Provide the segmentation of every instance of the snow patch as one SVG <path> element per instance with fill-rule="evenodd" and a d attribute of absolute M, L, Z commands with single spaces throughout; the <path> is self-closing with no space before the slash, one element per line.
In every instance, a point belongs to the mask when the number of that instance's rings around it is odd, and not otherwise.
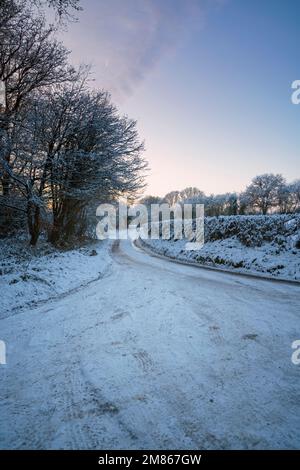
<path fill-rule="evenodd" d="M 39 247 L 31 248 L 25 238 L 20 237 L 14 240 L 10 239 L 0 240 L 0 290 L 1 296 L 0 319 L 9 316 L 25 306 L 34 306 L 41 301 L 52 299 L 81 287 L 105 275 L 111 261 L 108 248 L 109 242 L 97 242 L 81 248 L 68 251 L 59 251 L 45 241 L 39 242 Z"/>

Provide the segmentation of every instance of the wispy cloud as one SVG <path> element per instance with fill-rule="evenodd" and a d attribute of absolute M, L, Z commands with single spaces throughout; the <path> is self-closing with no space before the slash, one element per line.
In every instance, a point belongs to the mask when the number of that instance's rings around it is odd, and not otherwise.
<path fill-rule="evenodd" d="M 120 96 L 130 94 L 132 90 L 150 71 L 162 57 L 175 51 L 188 32 L 202 25 L 207 5 L 217 5 L 221 0 L 84 0 L 82 4 L 85 12 L 79 17 L 79 25 L 72 26 L 69 34 L 72 38 L 72 42 L 68 45 L 73 49 L 75 57 L 93 63 L 97 78 L 97 83 Z"/>

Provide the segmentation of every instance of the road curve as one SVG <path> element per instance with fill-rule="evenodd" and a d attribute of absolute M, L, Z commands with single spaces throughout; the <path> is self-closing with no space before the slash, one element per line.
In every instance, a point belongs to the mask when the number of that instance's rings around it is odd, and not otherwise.
<path fill-rule="evenodd" d="M 0 368 L 0 448 L 93 449 L 164 449 L 297 448 L 300 442 L 300 367 L 291 362 L 291 343 L 300 337 L 300 291 L 298 286 L 270 282 L 180 265 L 147 255 L 126 241 L 114 243 L 109 275 L 79 291 L 57 300 L 0 321 L 1 338 L 5 338 L 8 349 L 8 365 Z"/>

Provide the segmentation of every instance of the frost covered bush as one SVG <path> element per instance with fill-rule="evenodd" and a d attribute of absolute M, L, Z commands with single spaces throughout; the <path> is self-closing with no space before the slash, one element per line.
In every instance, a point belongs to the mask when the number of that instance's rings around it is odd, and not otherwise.
<path fill-rule="evenodd" d="M 221 269 L 238 270 L 242 272 L 263 274 L 274 277 L 300 281 L 300 214 L 294 215 L 264 215 L 205 217 L 205 245 L 200 249 L 190 251 L 186 250 L 186 239 L 174 240 L 174 233 L 169 240 L 145 240 L 144 245 L 148 246 L 151 250 L 171 258 L 200 264 Z"/>
<path fill-rule="evenodd" d="M 206 217 L 204 222 L 205 234 L 205 242 L 212 242 L 232 238 L 236 239 L 246 247 L 260 247 L 265 243 L 269 243 L 281 249 L 288 248 L 300 248 L 300 214 L 289 214 L 273 215 L 242 215 L 230 216 Z M 171 224 L 171 240 L 174 240 L 174 232 Z"/>
<path fill-rule="evenodd" d="M 291 241 L 295 236 L 298 240 L 300 233 L 300 214 L 294 215 L 266 215 L 236 216 L 226 216 L 205 218 L 205 241 L 211 241 L 220 240 L 235 237 L 245 246 L 261 246 L 264 242 L 272 243 L 283 246 Z"/>

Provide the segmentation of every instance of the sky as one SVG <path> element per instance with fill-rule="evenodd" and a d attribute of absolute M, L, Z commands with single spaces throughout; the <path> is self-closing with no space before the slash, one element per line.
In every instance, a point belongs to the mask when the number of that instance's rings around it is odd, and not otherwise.
<path fill-rule="evenodd" d="M 289 182 L 300 177 L 300 107 L 291 103 L 292 81 L 300 79 L 300 4 L 298 0 L 81 0 L 83 11 L 78 14 L 78 22 L 70 24 L 62 39 L 71 52 L 71 62 L 92 64 L 93 78 L 92 86 L 106 89 L 111 92 L 113 101 L 123 114 L 137 120 L 140 137 L 145 140 L 145 157 L 149 163 L 147 194 L 162 196 L 172 190 L 180 190 L 188 186 L 195 186 L 209 194 L 243 190 L 255 175 L 268 172 L 282 173 Z"/>

